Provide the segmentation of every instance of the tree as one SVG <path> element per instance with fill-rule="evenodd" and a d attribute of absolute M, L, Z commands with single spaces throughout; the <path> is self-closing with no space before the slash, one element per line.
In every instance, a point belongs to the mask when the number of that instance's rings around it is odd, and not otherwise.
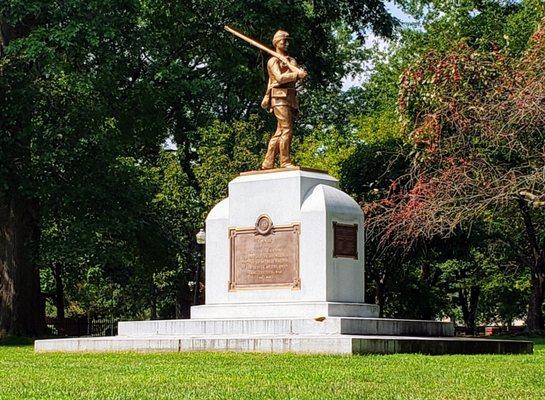
<path fill-rule="evenodd" d="M 391 196 L 392 206 L 384 215 L 385 240 L 392 240 L 409 245 L 419 237 L 447 236 L 461 226 L 482 217 L 486 211 L 501 209 L 513 203 L 518 207 L 531 254 L 528 266 L 531 273 L 532 289 L 530 297 L 527 323 L 530 330 L 543 329 L 543 285 L 545 278 L 545 244 L 542 231 L 541 194 L 545 188 L 543 170 L 544 129 L 540 105 L 544 95 L 542 69 L 544 43 L 542 30 L 538 29 L 532 37 L 532 43 L 521 59 L 507 59 L 500 51 L 478 51 L 465 44 L 460 45 L 456 52 L 444 54 L 433 52 L 405 72 L 401 85 L 400 106 L 406 118 L 410 141 L 415 145 L 412 179 L 407 189 Z"/>
<path fill-rule="evenodd" d="M 201 199 L 204 205 L 204 210 L 209 210 L 228 195 L 228 183 L 242 171 L 259 169 L 265 151 L 266 135 L 264 124 L 257 115 L 252 115 L 245 121 L 223 122 L 217 121 L 200 131 L 202 137 L 198 151 L 200 163 L 194 167 L 195 173 L 199 182 Z"/>
<path fill-rule="evenodd" d="M 43 301 L 39 292 L 38 260 L 48 261 L 57 285 L 58 312 L 62 316 L 62 287 L 75 281 L 75 263 L 66 263 L 74 256 L 85 254 L 96 262 L 89 271 L 91 276 L 111 276 L 130 269 L 149 283 L 150 270 L 136 272 L 142 264 L 126 254 L 143 253 L 150 245 L 139 234 L 137 213 L 107 222 L 108 207 L 123 209 L 124 199 L 116 199 L 115 180 L 106 175 L 126 172 L 158 163 L 163 140 L 172 135 L 178 146 L 177 158 L 185 184 L 196 192 L 200 186 L 192 168 L 198 163 L 199 129 L 215 120 L 229 121 L 249 115 L 256 107 L 265 77 L 259 68 L 264 62 L 261 54 L 241 43 L 235 43 L 222 29 L 223 24 L 230 23 L 261 39 L 270 37 L 276 28 L 285 27 L 299 40 L 294 47 L 296 56 L 305 61 L 313 77 L 309 82 L 308 89 L 322 85 L 338 85 L 342 77 L 357 66 L 362 54 L 358 46 L 367 27 L 381 34 L 391 34 L 394 23 L 381 2 L 357 0 L 335 2 L 290 2 L 290 8 L 281 2 L 227 1 L 194 0 L 166 5 L 162 1 L 117 0 L 113 1 L 5 1 L 0 7 L 0 82 L 3 108 L 0 112 L 0 226 L 3 234 L 0 243 L 0 333 L 36 335 L 43 333 Z M 95 235 L 111 239 L 123 249 L 110 248 L 111 260 L 98 256 L 107 240 L 86 241 Z M 194 221 L 192 216 L 182 212 L 184 237 L 193 238 Z M 191 246 L 180 249 L 184 265 L 193 264 Z M 38 245 L 51 242 L 56 238 L 66 245 L 51 248 Z M 136 196 L 145 204 L 150 192 L 146 189 Z M 133 235 L 126 245 L 121 239 L 127 232 Z M 41 229 L 48 235 L 45 242 L 39 241 Z M 126 164 L 127 156 L 133 160 L 133 167 Z M 102 203 L 90 204 L 91 199 Z"/>
<path fill-rule="evenodd" d="M 0 333 L 36 336 L 45 332 L 44 311 L 40 290 L 37 264 L 41 221 L 49 212 L 44 206 L 63 199 L 61 187 L 71 189 L 83 187 L 82 175 L 90 175 L 92 171 L 73 167 L 95 155 L 129 152 L 135 150 L 135 136 L 121 134 L 119 129 L 120 101 L 119 90 L 130 87 L 131 75 L 130 71 L 135 62 L 138 46 L 133 46 L 137 24 L 135 2 L 47 2 L 32 1 L 23 3 L 10 1 L 3 3 L 0 9 L 0 19 L 2 27 L 2 46 L 0 64 L 0 82 L 2 99 L 0 165 L 2 186 L 0 195 L 2 214 L 0 225 L 3 231 L 0 258 L 1 281 L 0 298 Z"/>
<path fill-rule="evenodd" d="M 399 40 L 391 45 L 387 54 L 377 53 L 372 77 L 358 91 L 355 107 L 332 107 L 334 116 L 341 117 L 333 126 L 346 132 L 357 148 L 349 148 L 348 157 L 341 160 L 341 186 L 365 206 L 367 232 L 366 245 L 367 298 L 376 300 L 385 315 L 412 315 L 416 317 L 453 315 L 462 305 L 473 312 L 466 312 L 466 325 L 471 326 L 486 313 L 487 320 L 498 320 L 500 314 L 520 315 L 520 306 L 515 303 L 512 312 L 503 307 L 505 303 L 491 304 L 503 296 L 519 297 L 526 286 L 519 284 L 527 275 L 514 265 L 522 260 L 526 249 L 524 240 L 516 240 L 513 249 L 506 250 L 507 239 L 520 238 L 510 228 L 513 224 L 489 213 L 467 224 L 448 226 L 450 238 L 441 238 L 441 231 L 433 228 L 425 235 L 413 235 L 403 229 L 403 224 L 414 223 L 417 233 L 422 221 L 427 222 L 428 215 L 421 215 L 422 220 L 411 220 L 411 214 L 400 215 L 397 221 L 382 219 L 395 203 L 398 196 L 414 183 L 415 175 L 411 173 L 411 166 L 418 162 L 418 149 L 402 130 L 410 131 L 412 125 L 399 125 L 398 110 L 399 76 L 413 64 L 419 64 L 429 53 L 443 55 L 455 52 L 461 41 L 470 48 L 479 50 L 484 54 L 499 52 L 510 59 L 519 57 L 526 49 L 528 39 L 539 17 L 540 2 L 526 1 L 520 3 L 469 0 L 462 2 L 417 1 L 405 2 L 409 11 L 419 19 L 423 29 L 402 28 Z M 478 280 L 478 275 L 484 273 L 481 264 L 448 251 L 456 242 L 465 242 L 465 251 L 481 254 L 494 249 L 486 260 L 488 281 Z M 388 225 L 394 231 L 404 231 L 408 234 L 398 243 L 386 234 Z M 330 146 L 327 159 L 334 160 L 345 152 Z M 458 289 L 454 290 L 458 273 L 465 273 L 460 296 Z M 438 291 L 452 293 L 447 304 L 434 294 Z M 465 296 L 464 291 L 471 292 L 471 285 L 480 296 Z M 326 148 L 318 141 L 313 147 L 317 149 Z M 416 106 L 411 112 L 416 115 L 422 110 Z M 445 95 L 458 92 L 450 88 L 445 91 Z M 476 305 L 464 300 L 474 297 Z M 487 312 L 478 305 L 486 302 Z M 507 282 L 516 284 L 517 288 L 509 288 Z M 346 109 L 350 108 L 350 117 L 346 118 Z M 500 293 L 492 293 L 492 286 Z M 496 227 L 500 223 L 505 225 L 500 229 Z M 430 304 L 438 304 L 435 309 Z M 499 314 L 493 315 L 495 309 Z"/>

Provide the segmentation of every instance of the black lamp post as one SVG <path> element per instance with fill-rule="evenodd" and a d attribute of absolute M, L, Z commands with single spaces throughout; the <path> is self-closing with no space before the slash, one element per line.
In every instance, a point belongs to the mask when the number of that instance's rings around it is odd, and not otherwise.
<path fill-rule="evenodd" d="M 203 253 L 204 246 L 206 239 L 206 234 L 202 227 L 196 235 L 196 241 L 199 246 L 199 257 L 197 266 L 196 271 L 195 279 L 194 294 L 193 304 L 198 306 L 199 296 L 199 285 L 201 265 L 203 261 Z"/>

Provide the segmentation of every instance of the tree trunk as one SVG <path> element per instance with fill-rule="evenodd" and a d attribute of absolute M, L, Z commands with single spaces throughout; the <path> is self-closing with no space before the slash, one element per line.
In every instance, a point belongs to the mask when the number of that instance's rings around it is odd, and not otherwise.
<path fill-rule="evenodd" d="M 426 293 L 425 302 L 422 306 L 420 313 L 420 319 L 425 320 L 429 320 L 433 319 L 432 308 L 430 302 L 430 291 L 431 283 L 430 285 L 431 277 L 431 265 L 427 262 L 423 262 L 421 266 L 420 282 L 422 286 L 426 287 Z"/>
<path fill-rule="evenodd" d="M 60 335 L 65 335 L 66 331 L 65 320 L 65 307 L 64 286 L 62 278 L 62 268 L 60 263 L 54 262 L 52 268 L 53 276 L 55 283 L 55 302 L 57 322 L 57 328 Z"/>
<path fill-rule="evenodd" d="M 458 292 L 458 297 L 459 301 L 462 311 L 462 317 L 466 326 L 467 332 L 465 333 L 469 333 L 469 328 L 467 322 L 469 318 L 469 313 L 465 291 L 463 289 L 459 289 Z"/>
<path fill-rule="evenodd" d="M 45 303 L 40 292 L 39 271 L 35 264 L 39 234 L 39 206 L 37 201 L 23 194 L 20 181 L 21 173 L 31 161 L 30 146 L 30 137 L 21 134 L 24 120 L 30 113 L 26 112 L 24 117 L 17 115 L 12 131 L 1 133 L 11 140 L 3 152 L 3 167 L 7 169 L 1 178 L 0 187 L 0 335 L 39 336 L 46 332 L 45 317 Z M 34 16 L 26 16 L 23 21 L 13 25 L 0 16 L 0 58 L 4 57 L 5 51 L 12 40 L 24 37 L 34 28 L 36 22 Z"/>
<path fill-rule="evenodd" d="M 376 285 L 376 293 L 375 291 L 376 303 L 378 304 L 379 308 L 379 318 L 383 318 L 384 316 L 384 310 L 386 299 L 386 290 L 385 279 L 383 275 L 381 278 L 375 281 Z"/>
<path fill-rule="evenodd" d="M 528 309 L 527 328 L 530 332 L 536 332 L 543 331 L 545 327 L 544 323 L 543 306 L 544 299 L 545 265 L 545 245 L 539 243 L 537 234 L 534 226 L 530 210 L 524 199 L 518 199 L 518 204 L 523 218 L 525 229 L 531 249 L 533 257 L 533 263 L 530 267 L 531 277 L 531 290 Z"/>
<path fill-rule="evenodd" d="M 191 294 L 186 282 L 182 283 L 179 283 L 179 287 L 176 294 L 176 301 L 175 310 L 177 319 L 185 319 L 190 317 L 190 307 L 192 302 Z"/>
<path fill-rule="evenodd" d="M 8 196 L 0 194 L 0 335 L 33 336 L 43 335 L 46 329 L 45 322 L 45 307 L 40 291 L 39 272 L 35 264 L 34 256 L 39 237 L 38 220 L 38 202 L 16 195 Z"/>
<path fill-rule="evenodd" d="M 544 331 L 544 323 L 543 306 L 545 294 L 544 288 L 545 278 L 545 257 L 542 256 L 537 259 L 531 271 L 531 290 L 529 304 L 527 323 L 527 327 L 529 331 L 533 332 Z"/>
<path fill-rule="evenodd" d="M 150 309 L 150 319 L 152 320 L 156 320 L 158 319 L 157 312 L 157 292 L 153 286 L 151 290 Z"/>
<path fill-rule="evenodd" d="M 459 297 L 460 305 L 462 309 L 462 314 L 464 321 L 464 323 L 467 329 L 467 333 L 474 335 L 476 332 L 476 313 L 478 305 L 480 294 L 480 288 L 476 286 L 472 286 L 469 291 L 469 294 L 466 290 L 460 289 L 459 292 Z"/>
<path fill-rule="evenodd" d="M 480 288 L 473 285 L 470 289 L 469 300 L 468 298 L 469 304 L 467 318 L 465 322 L 470 334 L 476 334 L 476 315 L 479 297 L 480 297 Z"/>

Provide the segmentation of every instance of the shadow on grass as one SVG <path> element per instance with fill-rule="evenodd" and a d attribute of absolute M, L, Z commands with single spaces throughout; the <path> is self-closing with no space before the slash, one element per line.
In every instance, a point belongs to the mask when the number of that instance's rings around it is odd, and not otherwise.
<path fill-rule="evenodd" d="M 535 345 L 539 345 L 544 346 L 545 344 L 545 336 L 522 335 L 492 335 L 494 336 L 489 336 L 484 338 L 489 339 L 513 340 L 517 340 L 532 341 Z"/>
<path fill-rule="evenodd" d="M 33 345 L 35 339 L 32 338 L 20 337 L 9 336 L 4 338 L 0 338 L 0 347 L 5 346 L 24 346 Z"/>
<path fill-rule="evenodd" d="M 541 336 L 523 336 L 519 338 L 522 340 L 534 341 L 532 342 L 537 345 L 545 345 L 545 337 Z"/>

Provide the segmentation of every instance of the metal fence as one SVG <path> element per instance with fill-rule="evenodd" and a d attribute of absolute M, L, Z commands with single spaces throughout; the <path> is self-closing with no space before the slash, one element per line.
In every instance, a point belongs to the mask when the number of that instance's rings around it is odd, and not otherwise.
<path fill-rule="evenodd" d="M 83 317 L 79 318 L 66 318 L 62 320 L 58 320 L 55 318 L 47 318 L 47 326 L 51 334 L 57 336 L 94 336 L 98 337 L 103 336 L 112 336 L 117 335 L 117 325 L 119 321 L 113 318 L 92 318 Z"/>

